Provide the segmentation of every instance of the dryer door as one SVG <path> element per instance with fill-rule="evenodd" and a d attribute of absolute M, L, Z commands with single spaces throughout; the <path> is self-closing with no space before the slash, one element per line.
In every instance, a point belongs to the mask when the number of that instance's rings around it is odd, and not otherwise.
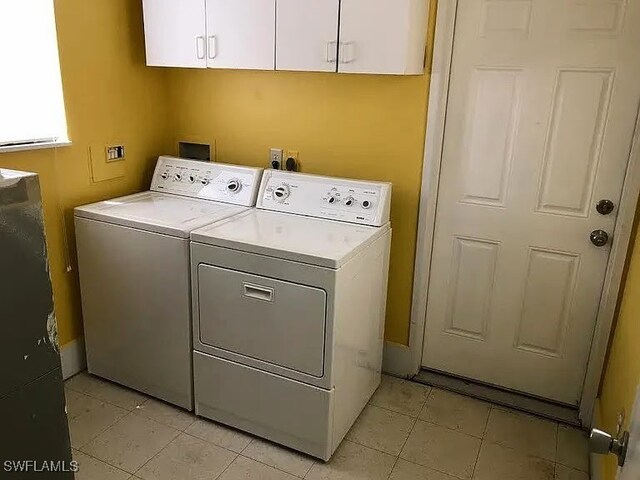
<path fill-rule="evenodd" d="M 203 264 L 199 264 L 198 272 L 199 336 L 203 344 L 235 353 L 318 377 L 323 377 L 326 315 L 326 292 L 321 289 Z"/>

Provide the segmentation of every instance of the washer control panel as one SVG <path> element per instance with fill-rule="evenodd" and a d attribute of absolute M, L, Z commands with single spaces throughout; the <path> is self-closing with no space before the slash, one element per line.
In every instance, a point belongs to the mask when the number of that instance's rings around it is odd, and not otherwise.
<path fill-rule="evenodd" d="M 217 163 L 212 163 L 167 156 L 161 156 L 158 160 L 151 185 L 151 191 L 162 192 L 246 206 L 254 206 L 255 204 L 263 170 L 259 168 L 247 167 Z"/>
<path fill-rule="evenodd" d="M 263 209 L 375 226 L 381 226 L 389 221 L 391 193 L 391 183 L 362 181 L 271 170 L 264 171 L 258 199 L 257 207 Z"/>

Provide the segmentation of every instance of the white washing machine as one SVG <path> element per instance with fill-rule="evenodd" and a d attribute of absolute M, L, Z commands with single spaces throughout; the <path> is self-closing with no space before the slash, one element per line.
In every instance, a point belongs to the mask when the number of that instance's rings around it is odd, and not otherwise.
<path fill-rule="evenodd" d="M 89 372 L 190 410 L 193 409 L 189 235 L 192 230 L 241 213 L 255 205 L 262 169 L 193 161 L 170 157 L 160 157 L 156 166 L 150 191 L 75 208 L 75 224 L 87 360 Z"/>
<path fill-rule="evenodd" d="M 391 229 L 389 221 L 391 185 L 275 171 L 265 171 L 258 197 L 257 208 L 213 225 L 193 231 L 191 250 L 194 333 L 194 386 L 196 414 L 230 425 L 325 460 L 330 458 L 380 382 Z"/>

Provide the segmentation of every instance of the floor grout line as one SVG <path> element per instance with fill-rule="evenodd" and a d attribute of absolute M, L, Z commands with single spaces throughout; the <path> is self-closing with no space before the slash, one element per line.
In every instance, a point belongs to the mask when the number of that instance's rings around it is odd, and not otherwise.
<path fill-rule="evenodd" d="M 418 419 L 419 418 L 415 417 L 409 433 L 403 443 L 392 467 L 392 468 L 387 477 L 387 480 L 391 477 L 399 460 L 403 450 L 409 439 L 417 423 Z M 427 395 L 423 404 L 420 410 L 421 412 L 424 407 L 429 395 Z"/>
<path fill-rule="evenodd" d="M 113 468 L 117 469 L 117 470 L 129 475 L 135 475 L 121 468 L 111 464 L 108 462 L 95 456 L 85 452 L 76 448 L 72 448 L 72 450 L 74 450 L 84 455 L 100 462 Z"/>
<path fill-rule="evenodd" d="M 141 466 L 134 472 L 133 471 L 133 475 L 135 475 L 143 469 L 150 462 L 154 459 L 170 445 L 180 436 L 180 433 L 179 433 L 175 436 L 163 447 L 154 455 L 150 458 Z"/>
<path fill-rule="evenodd" d="M 409 415 L 409 414 L 395 410 L 391 409 L 390 408 L 378 405 L 368 402 L 365 407 L 370 406 L 378 408 L 407 417 L 414 419 L 418 419 L 418 416 Z M 421 409 L 422 411 L 422 406 Z"/>
<path fill-rule="evenodd" d="M 84 448 L 95 440 L 109 429 L 128 416 L 132 412 L 128 412 L 122 416 L 118 418 L 103 429 L 91 437 L 88 441 L 84 443 L 76 449 L 85 453 L 82 449 Z M 74 420 L 80 418 L 85 414 L 81 414 L 74 418 Z M 69 424 L 69 419 L 66 423 Z"/>
<path fill-rule="evenodd" d="M 473 467 L 471 475 L 471 479 L 475 478 L 476 471 L 483 445 L 485 441 L 485 437 L 489 422 L 491 414 L 491 409 L 490 409 L 486 419 L 481 438 L 480 439 L 480 443 L 476 457 Z"/>
<path fill-rule="evenodd" d="M 237 452 L 236 455 L 222 471 L 213 479 L 211 480 L 216 480 L 222 477 L 226 471 L 230 468 L 240 455 Z"/>

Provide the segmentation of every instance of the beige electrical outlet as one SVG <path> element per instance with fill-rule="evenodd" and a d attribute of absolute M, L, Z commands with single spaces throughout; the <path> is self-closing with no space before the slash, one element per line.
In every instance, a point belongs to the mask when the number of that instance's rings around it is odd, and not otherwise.
<path fill-rule="evenodd" d="M 286 150 L 284 157 L 282 168 L 283 170 L 287 170 L 287 160 L 291 158 L 293 158 L 295 162 L 296 166 L 295 171 L 300 171 L 299 152 L 294 150 Z"/>
<path fill-rule="evenodd" d="M 88 160 L 92 182 L 95 183 L 114 179 L 124 177 L 126 173 L 126 162 L 123 158 L 116 161 L 108 159 L 108 149 L 113 145 L 121 146 L 124 144 L 118 142 L 109 145 L 99 144 L 93 144 L 88 147 Z"/>

